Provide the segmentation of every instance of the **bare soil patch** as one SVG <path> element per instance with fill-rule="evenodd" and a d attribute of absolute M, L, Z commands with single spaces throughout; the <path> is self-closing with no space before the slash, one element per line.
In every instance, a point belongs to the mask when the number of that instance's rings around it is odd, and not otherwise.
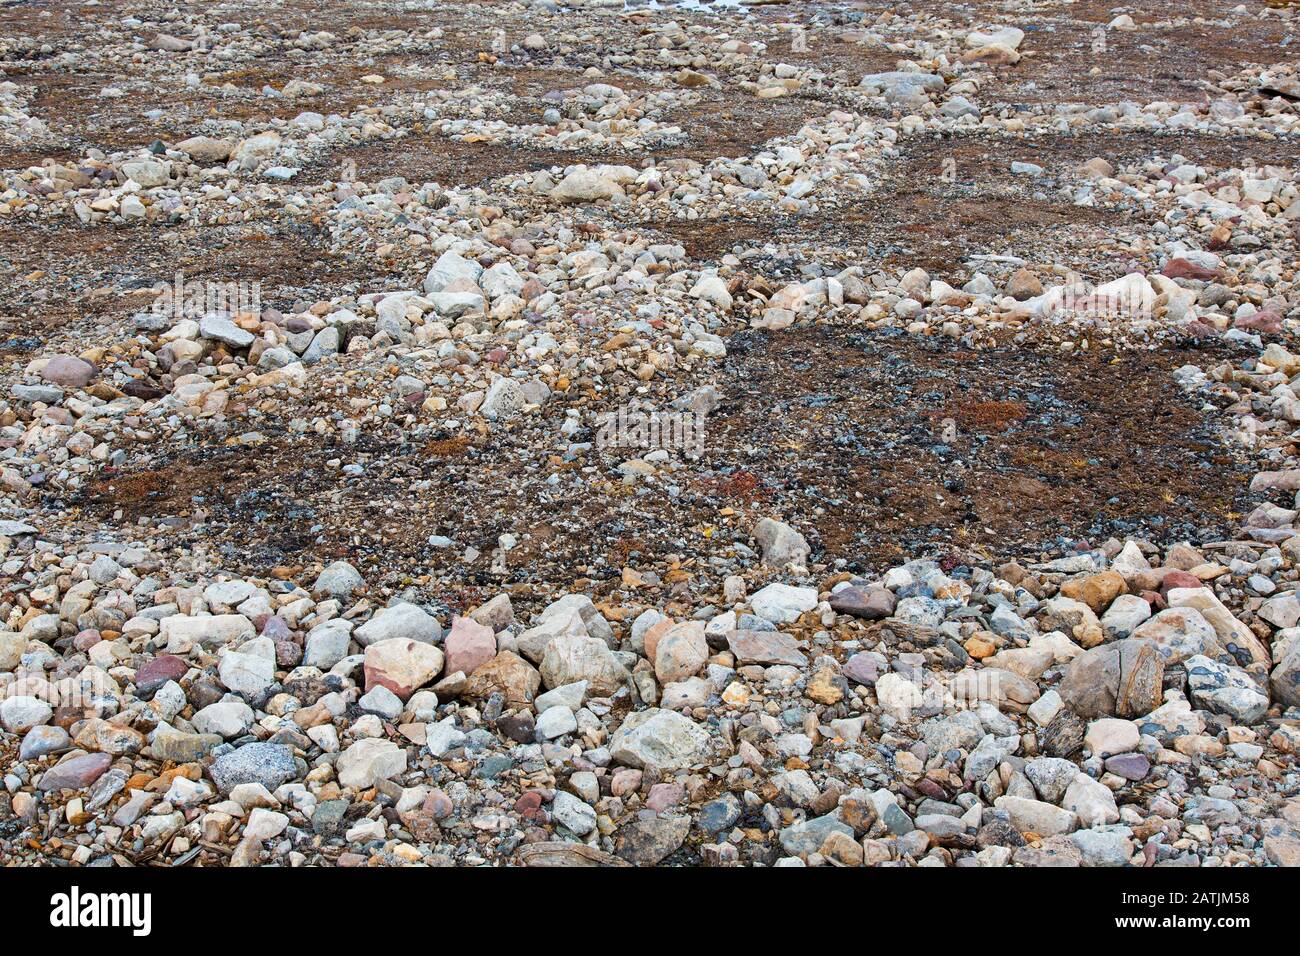
<path fill-rule="evenodd" d="M 468 600 L 501 584 L 551 585 L 585 575 L 616 588 L 621 567 L 668 560 L 684 569 L 732 547 L 762 514 L 818 515 L 804 527 L 817 550 L 863 568 L 946 547 L 978 547 L 1000 554 L 1033 552 L 1060 540 L 1097 543 L 1114 534 L 1202 538 L 1229 526 L 1251 473 L 1238 452 L 1218 441 L 1214 425 L 1168 382 L 1171 368 L 1207 356 L 1189 351 L 1082 355 L 1064 363 L 1055 355 L 1022 348 L 968 353 L 947 340 L 826 328 L 734 335 L 718 383 L 726 401 L 707 423 L 706 454 L 669 478 L 633 485 L 621 482 L 615 466 L 637 450 L 600 452 L 601 476 L 573 481 L 582 463 L 551 456 L 541 440 L 582 397 L 556 395 L 543 422 L 505 424 L 484 440 L 405 444 L 399 431 L 364 436 L 355 446 L 270 430 L 264 446 L 234 448 L 212 438 L 142 472 L 104 472 L 78 503 L 105 514 L 171 520 L 180 537 L 216 541 L 247 566 L 270 569 L 344 557 L 361 565 L 379 561 L 415 580 L 431 565 L 454 576 Z M 504 581 L 489 568 L 496 537 L 508 531 L 520 538 Z M 446 534 L 457 543 L 450 550 L 429 546 L 429 536 Z M 362 464 L 365 474 L 350 477 L 330 460 Z M 465 545 L 483 552 L 476 562 L 460 560 Z"/>

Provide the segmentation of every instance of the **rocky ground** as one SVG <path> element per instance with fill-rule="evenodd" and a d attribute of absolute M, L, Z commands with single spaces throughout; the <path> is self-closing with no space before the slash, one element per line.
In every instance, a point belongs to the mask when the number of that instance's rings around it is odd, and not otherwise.
<path fill-rule="evenodd" d="M 1300 11 L 1287 2 L 1025 0 L 931 3 L 397 2 L 160 4 L 147 0 L 0 0 L 0 860 L 9 865 L 138 866 L 342 865 L 1283 866 L 1300 865 L 1300 293 L 1296 273 L 1300 235 Z M 662 442 L 622 426 L 656 415 L 685 427 Z"/>

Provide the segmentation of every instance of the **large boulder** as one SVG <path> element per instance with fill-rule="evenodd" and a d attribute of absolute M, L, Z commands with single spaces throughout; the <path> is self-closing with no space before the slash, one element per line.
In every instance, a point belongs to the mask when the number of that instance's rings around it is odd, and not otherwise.
<path fill-rule="evenodd" d="M 620 763 L 639 768 L 651 767 L 663 770 L 677 770 L 705 761 L 710 755 L 709 734 L 705 729 L 688 718 L 672 711 L 653 708 L 629 715 L 612 738 L 609 747 L 612 758 Z"/>
<path fill-rule="evenodd" d="M 1085 718 L 1116 716 L 1130 718 L 1145 715 L 1158 706 L 1162 699 L 1164 662 L 1156 645 L 1149 640 L 1127 639 L 1096 647 L 1081 654 L 1071 662 L 1058 689 L 1061 698 L 1072 711 Z"/>
<path fill-rule="evenodd" d="M 577 635 L 561 635 L 548 645 L 540 667 L 541 677 L 547 688 L 551 689 L 586 679 L 591 693 L 596 696 L 609 696 L 616 692 L 630 676 L 626 670 L 614 657 L 608 646 L 601 639 Z"/>
<path fill-rule="evenodd" d="M 1178 664 L 1195 655 L 1215 652 L 1219 646 L 1215 630 L 1198 610 L 1188 607 L 1162 610 L 1132 631 L 1132 638 L 1150 640 L 1155 644 L 1166 664 Z"/>
<path fill-rule="evenodd" d="M 1207 710 L 1228 716 L 1243 726 L 1257 723 L 1268 710 L 1270 703 L 1266 690 L 1260 687 L 1246 671 L 1203 656 L 1194 656 L 1185 662 L 1188 691 L 1193 703 Z"/>
<path fill-rule="evenodd" d="M 402 639 L 435 645 L 441 637 L 441 627 L 436 619 L 418 606 L 405 602 L 400 602 L 377 612 L 369 621 L 356 629 L 355 636 L 362 647 L 388 640 Z"/>
<path fill-rule="evenodd" d="M 364 662 L 365 683 L 367 692 L 378 686 L 384 686 L 403 701 L 408 700 L 416 690 L 433 680 L 443 670 L 444 654 L 440 649 L 430 644 L 403 638 L 396 638 L 373 643 L 366 648 Z"/>

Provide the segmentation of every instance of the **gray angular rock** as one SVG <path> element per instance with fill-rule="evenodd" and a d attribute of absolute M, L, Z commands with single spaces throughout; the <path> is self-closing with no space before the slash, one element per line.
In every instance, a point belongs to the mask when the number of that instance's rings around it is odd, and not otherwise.
<path fill-rule="evenodd" d="M 200 320 L 199 326 L 200 334 L 205 338 L 223 343 L 237 349 L 248 347 L 255 340 L 253 334 L 241 328 L 225 315 L 217 313 L 210 313 L 203 316 Z"/>
<path fill-rule="evenodd" d="M 823 816 L 800 822 L 781 830 L 777 837 L 783 849 L 791 855 L 807 855 L 818 851 L 832 833 L 838 833 L 850 838 L 854 838 L 853 828 L 833 814 L 828 814 Z"/>
<path fill-rule="evenodd" d="M 764 563 L 773 567 L 785 567 L 791 565 L 801 566 L 805 564 L 811 550 L 802 534 L 786 523 L 772 518 L 762 518 L 755 527 L 754 536 L 762 551 L 762 558 Z"/>
<path fill-rule="evenodd" d="M 225 794 L 235 786 L 246 783 L 260 783 L 269 790 L 273 791 L 283 784 L 298 778 L 298 771 L 291 748 L 287 745 L 266 743 L 250 743 L 217 758 L 207 770 L 214 784 Z"/>

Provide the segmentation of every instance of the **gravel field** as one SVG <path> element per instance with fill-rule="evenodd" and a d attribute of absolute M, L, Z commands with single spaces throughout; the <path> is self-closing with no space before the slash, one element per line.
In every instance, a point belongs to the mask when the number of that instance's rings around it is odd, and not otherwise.
<path fill-rule="evenodd" d="M 0 0 L 0 865 L 92 867 L 547 866 L 1298 867 L 1300 862 L 1300 4 L 1279 0 L 746 3 L 586 0 L 197 2 Z"/>

